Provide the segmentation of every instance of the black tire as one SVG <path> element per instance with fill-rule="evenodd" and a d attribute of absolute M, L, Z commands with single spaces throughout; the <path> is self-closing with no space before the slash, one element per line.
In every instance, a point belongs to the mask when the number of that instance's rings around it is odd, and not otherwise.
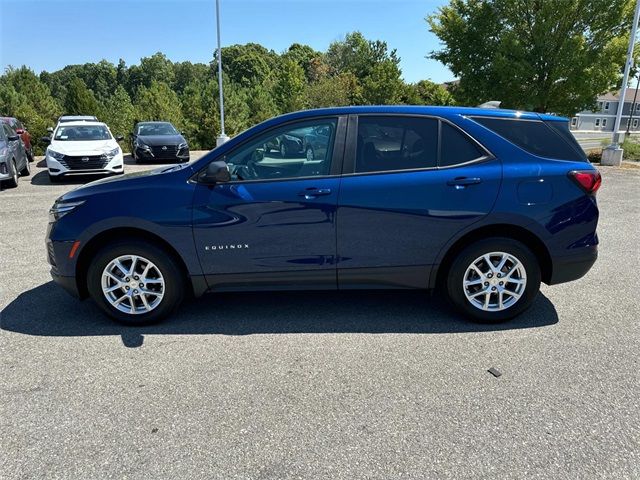
<path fill-rule="evenodd" d="M 448 271 L 445 283 L 446 293 L 451 303 L 462 313 L 469 318 L 482 323 L 496 323 L 508 320 L 520 314 L 530 307 L 539 291 L 541 280 L 540 266 L 536 257 L 526 245 L 513 239 L 501 237 L 492 237 L 475 242 L 457 254 Z M 513 256 L 521 263 L 526 274 L 526 285 L 520 297 L 510 306 L 502 310 L 492 311 L 486 311 L 473 305 L 466 295 L 463 284 L 467 270 L 475 260 L 484 255 L 493 252 L 503 252 Z M 476 287 L 478 291 L 482 288 L 491 288 L 491 284 L 487 287 L 483 285 Z M 498 274 L 492 281 L 497 281 Z M 491 297 L 497 302 L 497 297 Z"/>
<path fill-rule="evenodd" d="M 26 158 L 25 164 L 24 168 L 20 171 L 20 175 L 23 176 L 29 176 L 31 172 L 28 158 Z"/>
<path fill-rule="evenodd" d="M 175 312 L 184 298 L 186 280 L 180 268 L 174 259 L 165 250 L 145 241 L 139 240 L 117 242 L 106 246 L 97 252 L 90 264 L 87 274 L 87 287 L 91 296 L 98 306 L 109 316 L 118 322 L 127 325 L 146 325 L 156 323 Z M 103 293 L 101 284 L 103 271 L 111 261 L 122 255 L 137 255 L 145 258 L 154 263 L 161 273 L 165 281 L 163 298 L 157 306 L 148 313 L 136 314 L 124 313 L 111 305 Z"/>
<path fill-rule="evenodd" d="M 33 154 L 33 149 L 32 147 L 26 152 L 27 156 L 28 162 L 33 162 L 35 158 Z"/>
<path fill-rule="evenodd" d="M 10 162 L 12 177 L 8 180 L 6 181 L 6 185 L 11 188 L 15 188 L 18 186 L 19 180 L 19 175 L 15 159 L 12 159 L 11 164 Z"/>

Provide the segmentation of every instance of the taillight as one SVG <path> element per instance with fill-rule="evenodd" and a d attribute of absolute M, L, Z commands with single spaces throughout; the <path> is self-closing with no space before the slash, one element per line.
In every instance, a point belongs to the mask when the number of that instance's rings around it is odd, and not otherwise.
<path fill-rule="evenodd" d="M 568 173 L 569 177 L 577 183 L 586 193 L 591 194 L 595 194 L 600 187 L 602 182 L 601 176 L 599 170 L 588 170 L 584 171 L 572 171 Z"/>

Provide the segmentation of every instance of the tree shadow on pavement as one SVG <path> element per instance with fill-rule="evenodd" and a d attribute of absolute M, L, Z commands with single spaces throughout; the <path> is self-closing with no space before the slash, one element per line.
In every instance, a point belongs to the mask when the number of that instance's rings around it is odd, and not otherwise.
<path fill-rule="evenodd" d="M 81 336 L 120 335 L 125 346 L 138 348 L 143 342 L 143 335 L 172 334 L 237 335 L 292 333 L 392 333 L 427 334 L 477 332 L 533 328 L 552 325 L 558 322 L 558 315 L 552 303 L 542 293 L 527 312 L 506 323 L 490 325 L 472 323 L 460 317 L 438 298 L 421 291 L 278 292 L 250 293 L 219 293 L 185 301 L 177 314 L 160 324 L 143 327 L 127 327 L 111 321 L 89 299 L 81 302 L 73 298 L 51 281 L 21 294 L 0 312 L 0 326 L 3 330 L 37 336 Z"/>

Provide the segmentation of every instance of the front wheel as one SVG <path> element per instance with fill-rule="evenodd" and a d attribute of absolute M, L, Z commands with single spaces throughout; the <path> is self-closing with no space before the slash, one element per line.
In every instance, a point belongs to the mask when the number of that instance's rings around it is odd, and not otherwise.
<path fill-rule="evenodd" d="M 446 283 L 447 295 L 456 308 L 467 316 L 478 321 L 490 323 L 508 320 L 520 314 L 530 307 L 539 290 L 541 279 L 540 267 L 536 257 L 526 245 L 513 239 L 496 237 L 481 240 L 471 245 L 458 254 L 450 267 Z"/>
<path fill-rule="evenodd" d="M 184 279 L 180 269 L 175 260 L 162 249 L 143 241 L 127 241 L 109 245 L 99 251 L 92 261 L 87 274 L 87 286 L 92 298 L 105 313 L 117 321 L 129 325 L 143 325 L 158 322 L 175 311 L 183 299 L 185 287 Z"/>
<path fill-rule="evenodd" d="M 19 174 L 17 169 L 17 165 L 15 159 L 13 159 L 10 164 L 11 172 L 11 178 L 6 182 L 9 187 L 11 188 L 15 188 L 18 186 L 19 182 Z"/>
<path fill-rule="evenodd" d="M 29 176 L 31 173 L 30 166 L 28 158 L 25 158 L 25 164 L 24 168 L 20 171 L 20 175 L 23 176 Z"/>

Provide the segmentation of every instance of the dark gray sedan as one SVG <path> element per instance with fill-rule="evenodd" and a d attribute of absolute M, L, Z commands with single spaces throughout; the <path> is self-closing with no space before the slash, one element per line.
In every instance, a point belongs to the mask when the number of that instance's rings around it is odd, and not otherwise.
<path fill-rule="evenodd" d="M 0 182 L 10 187 L 17 187 L 20 176 L 28 176 L 30 173 L 30 167 L 23 142 L 20 137 L 8 124 L 0 122 Z"/>

